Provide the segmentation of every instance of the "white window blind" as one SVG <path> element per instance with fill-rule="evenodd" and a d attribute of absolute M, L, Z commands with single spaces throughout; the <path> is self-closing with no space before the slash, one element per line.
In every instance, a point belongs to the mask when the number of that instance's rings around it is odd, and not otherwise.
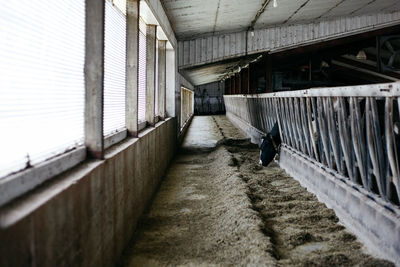
<path fill-rule="evenodd" d="M 143 28 L 142 24 L 140 28 L 139 37 L 139 55 L 138 86 L 138 120 L 139 122 L 143 122 L 145 121 L 145 117 L 146 95 L 146 37 L 142 30 Z M 145 29 L 145 24 L 144 27 Z"/>
<path fill-rule="evenodd" d="M 183 87 L 181 87 L 181 127 L 183 127 L 193 113 L 193 99 L 194 99 L 193 95 L 193 91 L 190 90 Z"/>
<path fill-rule="evenodd" d="M 85 6 L 83 0 L 54 0 L 50 1 L 34 0 L 16 0 L 12 1 L 1 1 L 0 8 L 0 177 L 38 163 L 82 144 L 84 133 L 84 78 L 85 22 Z"/>
<path fill-rule="evenodd" d="M 111 0 L 112 4 L 118 8 L 125 16 L 126 14 L 126 0 Z"/>
<path fill-rule="evenodd" d="M 158 74 L 158 56 L 159 58 L 158 51 L 158 40 L 156 40 L 156 58 L 155 65 L 156 63 L 155 82 L 155 116 L 157 116 L 159 115 L 158 108 L 158 93 L 159 89 Z"/>
<path fill-rule="evenodd" d="M 113 5 L 110 0 L 106 0 L 105 15 L 105 37 L 104 60 L 104 129 L 103 131 L 105 136 L 125 129 L 125 103 L 126 65 L 126 18 L 125 13 L 126 5 L 121 0 L 117 3 L 120 5 Z"/>

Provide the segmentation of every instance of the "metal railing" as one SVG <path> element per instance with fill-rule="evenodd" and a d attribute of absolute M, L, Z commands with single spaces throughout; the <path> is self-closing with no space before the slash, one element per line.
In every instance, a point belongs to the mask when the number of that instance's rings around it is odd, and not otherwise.
<path fill-rule="evenodd" d="M 233 114 L 265 133 L 271 130 L 276 121 L 279 125 L 282 143 L 302 153 L 363 187 L 369 191 L 380 196 L 385 200 L 399 205 L 400 186 L 398 153 L 400 153 L 400 83 L 330 88 L 318 88 L 306 90 L 281 92 L 255 95 L 234 95 L 224 96 L 227 113 Z"/>

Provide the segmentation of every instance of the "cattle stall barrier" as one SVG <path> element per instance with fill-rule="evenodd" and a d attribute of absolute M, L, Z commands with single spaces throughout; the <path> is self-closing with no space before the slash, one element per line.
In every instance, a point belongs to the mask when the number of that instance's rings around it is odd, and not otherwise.
<path fill-rule="evenodd" d="M 271 130 L 275 122 L 278 122 L 282 142 L 278 164 L 328 206 L 334 209 L 341 221 L 364 242 L 364 244 L 379 256 L 393 261 L 400 265 L 400 211 L 399 207 L 400 187 L 399 167 L 400 139 L 400 83 L 381 84 L 327 88 L 319 88 L 252 95 L 225 95 L 224 99 L 228 118 L 251 137 L 253 142 L 260 143 L 260 138 Z"/>

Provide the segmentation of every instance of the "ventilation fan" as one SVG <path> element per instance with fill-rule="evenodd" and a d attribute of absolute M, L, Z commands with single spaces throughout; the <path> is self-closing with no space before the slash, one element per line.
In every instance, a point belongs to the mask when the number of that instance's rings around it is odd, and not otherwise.
<path fill-rule="evenodd" d="M 383 36 L 379 38 L 378 51 L 378 60 L 380 69 L 382 72 L 389 71 L 400 71 L 400 34 L 395 36 Z"/>

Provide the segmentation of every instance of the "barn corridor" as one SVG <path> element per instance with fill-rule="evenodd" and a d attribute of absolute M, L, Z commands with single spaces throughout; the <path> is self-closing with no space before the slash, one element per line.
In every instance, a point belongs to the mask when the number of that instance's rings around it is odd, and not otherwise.
<path fill-rule="evenodd" d="M 124 266 L 208 266 L 212 265 L 303 266 L 352 266 L 358 264 L 362 266 L 393 266 L 388 262 L 376 259 L 368 255 L 357 239 L 340 224 L 334 212 L 321 203 L 274 163 L 265 169 L 258 164 L 258 147 L 250 142 L 225 116 L 195 116 L 187 134 L 180 152 L 173 162 L 157 193 L 149 210 L 141 221 L 132 241 L 121 260 Z"/>
<path fill-rule="evenodd" d="M 27 1 L 1 1 L 0 10 L 0 209 L 0 267 L 105 266 L 400 266 L 400 0 L 253 0 L 249 1 L 215 0 L 31 0 Z M 260 155 L 265 166 L 259 164 Z"/>

